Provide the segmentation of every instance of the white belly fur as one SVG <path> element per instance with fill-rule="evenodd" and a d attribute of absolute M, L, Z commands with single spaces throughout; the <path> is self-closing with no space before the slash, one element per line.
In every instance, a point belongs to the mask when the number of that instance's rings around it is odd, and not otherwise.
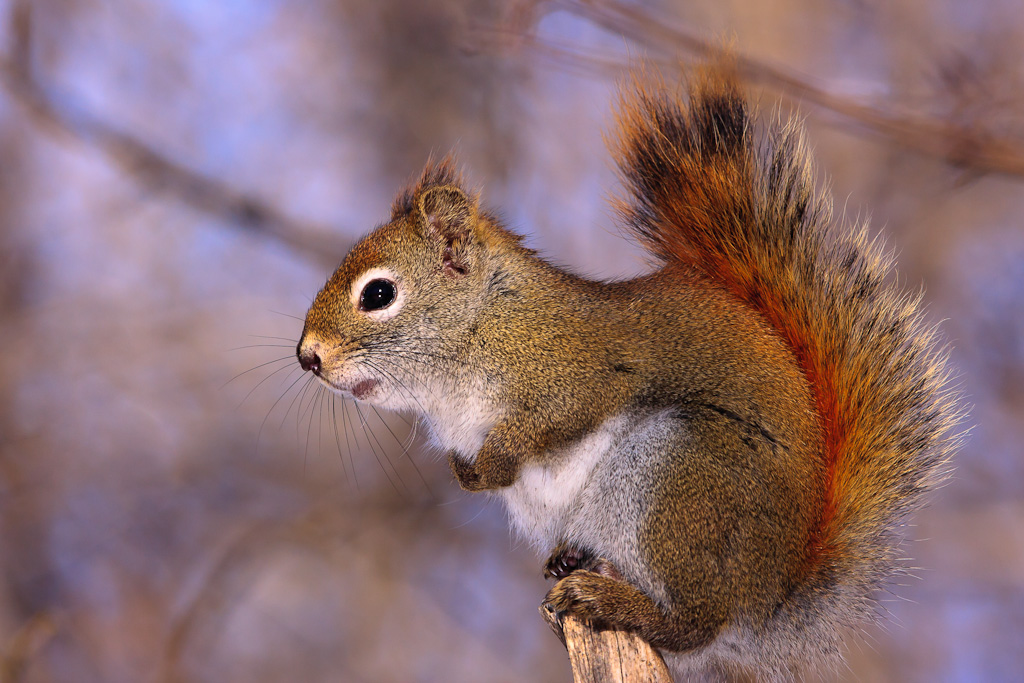
<path fill-rule="evenodd" d="M 550 465 L 529 464 L 522 469 L 515 484 L 500 491 L 509 513 L 514 528 L 540 552 L 550 552 L 556 544 L 565 539 L 566 529 L 572 526 L 581 510 L 583 492 L 601 463 L 613 453 L 613 447 L 629 421 L 619 415 L 607 420 L 595 431 L 552 457 Z"/>

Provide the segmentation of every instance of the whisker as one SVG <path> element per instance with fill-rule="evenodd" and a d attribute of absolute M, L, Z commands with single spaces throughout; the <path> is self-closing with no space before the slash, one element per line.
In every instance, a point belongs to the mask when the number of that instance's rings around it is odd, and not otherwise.
<path fill-rule="evenodd" d="M 294 346 L 294 345 L 298 344 L 298 340 L 289 337 L 285 337 L 265 335 L 258 335 L 250 334 L 249 337 L 261 339 L 268 339 L 279 340 L 288 342 Z"/>
<path fill-rule="evenodd" d="M 314 408 L 322 387 L 318 382 L 313 385 L 314 389 L 304 410 L 301 405 L 305 399 L 300 400 L 299 409 L 296 414 L 296 449 L 302 443 L 302 447 L 304 464 L 308 458 L 308 452 L 314 414 Z M 308 417 L 307 428 L 304 441 L 302 438 L 301 431 L 301 422 L 308 413 Z"/>
<path fill-rule="evenodd" d="M 419 364 L 432 369 L 443 372 L 449 372 L 451 369 L 451 365 L 443 362 L 443 358 L 429 354 L 420 353 L 396 349 L 391 349 L 386 352 L 387 358 L 398 358 Z M 376 349 L 371 350 L 376 352 Z M 383 355 L 379 353 L 377 355 Z"/>
<path fill-rule="evenodd" d="M 310 411 L 303 453 L 303 472 L 306 473 L 308 462 L 308 457 L 311 438 L 312 424 L 316 415 L 316 411 L 312 408 L 318 404 L 322 405 L 322 393 L 324 389 L 322 385 L 318 385 L 311 399 L 309 407 Z M 318 449 L 319 447 L 319 439 L 320 429 L 318 424 Z"/>
<path fill-rule="evenodd" d="M 472 523 L 484 512 L 485 508 L 484 506 L 481 506 L 477 512 L 469 519 L 453 527 L 453 529 L 459 529 L 468 525 Z"/>
<path fill-rule="evenodd" d="M 321 393 L 318 403 L 318 416 L 319 420 L 318 425 L 318 445 L 317 452 L 318 458 L 323 458 L 323 447 L 324 415 L 324 411 L 328 399 Z"/>
<path fill-rule="evenodd" d="M 311 382 L 315 382 L 315 375 L 309 374 L 306 382 L 301 390 L 296 395 L 289 404 L 278 428 L 279 430 L 283 429 L 288 416 L 295 405 L 296 401 L 298 401 L 301 408 L 301 402 L 300 398 L 305 395 Z"/>
<path fill-rule="evenodd" d="M 388 361 L 384 357 L 375 358 L 372 356 L 367 357 L 365 354 L 359 359 L 369 367 L 384 375 L 405 391 L 408 396 L 414 400 L 422 413 L 427 412 L 418 399 L 409 389 L 409 387 L 403 381 L 399 379 L 384 366 Z M 411 379 L 416 382 L 435 399 L 437 398 L 434 394 L 432 388 L 419 378 L 411 377 Z"/>
<path fill-rule="evenodd" d="M 297 320 L 304 323 L 305 322 L 305 318 L 273 310 L 270 310 L 272 313 L 290 318 Z"/>
<path fill-rule="evenodd" d="M 381 343 L 371 343 L 362 347 L 374 350 L 381 349 L 385 350 L 389 353 L 430 357 L 441 360 L 448 360 L 454 362 L 458 361 L 459 357 L 454 354 L 418 349 L 403 348 Z"/>
<path fill-rule="evenodd" d="M 417 423 L 415 420 L 411 420 L 401 411 L 395 411 L 391 413 L 398 419 L 404 423 L 408 428 L 413 429 Z"/>
<path fill-rule="evenodd" d="M 354 424 L 348 411 L 349 403 L 347 402 L 343 404 L 342 416 L 343 414 L 343 423 L 346 441 L 346 445 L 349 445 L 350 433 L 355 445 L 355 450 L 350 446 L 348 450 L 350 464 L 352 469 L 353 477 L 357 490 L 361 490 L 354 460 L 354 451 L 358 449 L 358 435 L 354 429 Z"/>
<path fill-rule="evenodd" d="M 278 358 L 265 362 L 241 372 L 232 377 L 221 385 L 220 389 L 224 388 L 234 381 L 246 374 L 266 366 L 294 358 L 290 353 L 288 356 Z"/>
<path fill-rule="evenodd" d="M 380 414 L 375 406 L 370 406 L 380 422 L 384 425 L 387 430 L 402 450 L 400 457 L 405 457 L 412 466 L 431 498 L 436 500 L 436 497 L 415 461 L 411 456 L 409 450 L 413 444 L 410 439 L 405 445 L 397 436 L 387 422 Z"/>
<path fill-rule="evenodd" d="M 384 367 L 372 360 L 364 359 L 363 363 L 392 382 L 411 399 L 412 399 L 419 408 L 420 412 L 425 414 L 427 412 L 420 401 L 405 383 Z M 434 397 L 432 389 L 421 382 L 421 384 L 430 395 Z"/>
<path fill-rule="evenodd" d="M 282 344 L 251 344 L 232 348 L 227 350 L 230 352 L 254 348 L 286 348 L 293 349 L 294 345 Z"/>
<path fill-rule="evenodd" d="M 249 390 L 236 407 L 237 411 L 261 385 L 280 372 L 289 369 L 289 366 L 283 366 L 275 370 Z M 302 370 L 299 368 L 292 367 L 285 379 L 287 382 L 287 376 L 289 376 L 297 369 Z"/>
<path fill-rule="evenodd" d="M 288 387 L 274 403 L 268 411 L 262 421 L 258 432 L 257 443 L 257 449 L 258 451 L 259 442 L 266 422 L 269 417 L 280 401 L 293 389 L 295 385 L 305 377 L 307 381 L 307 386 L 310 381 L 312 381 L 312 376 L 307 377 L 304 373 L 299 375 Z M 285 415 L 287 416 L 287 411 Z"/>
<path fill-rule="evenodd" d="M 346 484 L 349 479 L 348 470 L 343 453 L 341 445 L 338 425 L 337 410 L 337 397 L 332 391 L 329 395 L 332 418 L 331 423 L 332 423 L 335 440 L 337 446 L 339 458 L 343 467 L 343 474 Z"/>
<path fill-rule="evenodd" d="M 312 416 L 312 407 L 318 392 L 322 386 L 317 382 L 311 385 L 314 390 L 308 403 L 305 408 L 303 406 L 306 401 L 306 397 L 309 387 L 303 390 L 302 398 L 300 399 L 296 413 L 296 448 L 300 445 L 301 441 L 300 436 L 301 422 L 307 408 Z M 308 429 L 306 445 L 308 446 Z M 312 417 L 310 417 L 310 426 L 312 421 Z"/>
<path fill-rule="evenodd" d="M 397 493 L 401 494 L 402 492 L 397 486 L 381 460 L 381 456 L 371 441 L 371 439 L 376 440 L 375 436 L 369 428 L 360 408 L 358 401 L 354 405 L 362 426 L 364 432 L 367 436 L 369 446 L 382 471 Z M 401 481 L 401 478 L 394 466 L 384 455 L 384 458 L 395 472 L 397 478 Z M 406 496 L 409 492 L 406 488 Z M 402 488 L 405 489 L 404 481 Z"/>

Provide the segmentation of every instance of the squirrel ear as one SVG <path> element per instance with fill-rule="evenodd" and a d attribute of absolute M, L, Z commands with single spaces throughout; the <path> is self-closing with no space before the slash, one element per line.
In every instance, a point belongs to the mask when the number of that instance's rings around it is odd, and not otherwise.
<path fill-rule="evenodd" d="M 475 211 L 470 198 L 459 188 L 451 186 L 429 188 L 421 194 L 418 207 L 427 230 L 434 236 L 451 241 L 468 234 L 471 230 L 471 222 Z"/>
<path fill-rule="evenodd" d="M 476 210 L 475 203 L 459 188 L 452 186 L 442 186 L 428 189 L 420 196 L 417 207 L 423 224 L 428 234 L 444 242 L 443 263 L 446 272 L 456 275 L 465 275 L 469 270 L 467 248 L 471 240 L 473 222 L 475 218 Z"/>

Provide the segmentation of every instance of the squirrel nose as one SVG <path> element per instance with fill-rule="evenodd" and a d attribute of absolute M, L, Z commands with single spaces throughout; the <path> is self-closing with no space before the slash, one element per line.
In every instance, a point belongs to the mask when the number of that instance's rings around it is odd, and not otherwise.
<path fill-rule="evenodd" d="M 321 368 L 321 359 L 317 354 L 313 353 L 312 354 L 299 356 L 299 363 L 303 370 L 308 371 L 312 371 L 314 374 L 319 376 Z"/>
<path fill-rule="evenodd" d="M 301 345 L 297 352 L 297 356 L 301 367 L 304 371 L 312 371 L 315 375 L 319 376 L 321 371 L 321 359 L 317 353 L 310 347 L 303 348 Z"/>

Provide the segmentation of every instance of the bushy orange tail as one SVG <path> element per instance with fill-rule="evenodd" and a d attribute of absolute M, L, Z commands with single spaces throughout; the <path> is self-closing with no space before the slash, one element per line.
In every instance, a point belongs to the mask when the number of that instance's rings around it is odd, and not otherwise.
<path fill-rule="evenodd" d="M 813 560 L 807 578 L 791 599 L 790 620 L 811 614 L 819 618 L 815 631 L 833 633 L 836 623 L 849 623 L 871 612 L 871 593 L 900 568 L 897 560 L 898 530 L 907 514 L 922 503 L 922 495 L 949 476 L 948 462 L 960 439 L 951 430 L 962 416 L 955 391 L 948 388 L 947 354 L 922 320 L 917 298 L 884 281 L 893 263 L 877 242 L 869 241 L 865 226 L 853 227 L 833 220 L 830 199 L 815 193 L 812 168 L 799 124 L 775 125 L 758 132 L 736 84 L 723 70 L 708 70 L 691 85 L 688 107 L 680 98 L 641 87 L 623 97 L 619 118 L 620 137 L 613 148 L 631 196 L 618 204 L 629 229 L 651 253 L 665 262 L 684 262 L 720 284 L 760 312 L 790 344 L 813 389 L 824 437 L 824 508 L 817 532 L 808 540 Z M 834 649 L 835 637 L 821 644 Z"/>

